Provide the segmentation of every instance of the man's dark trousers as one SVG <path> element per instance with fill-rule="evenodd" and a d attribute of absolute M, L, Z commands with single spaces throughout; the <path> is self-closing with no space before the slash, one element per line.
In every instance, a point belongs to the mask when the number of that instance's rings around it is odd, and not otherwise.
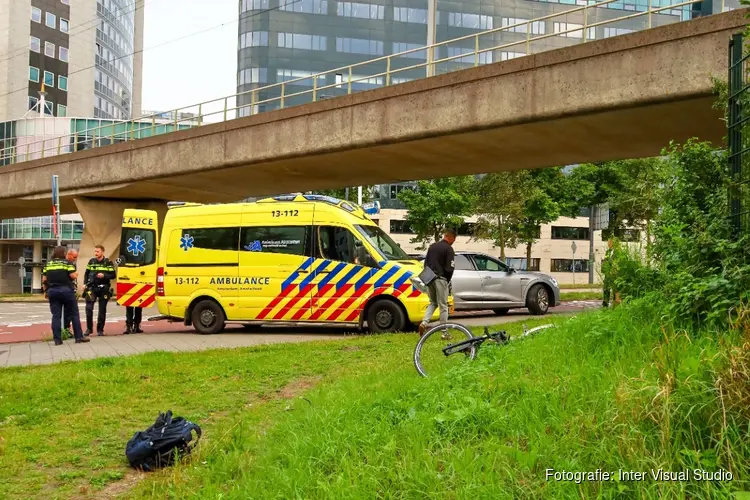
<path fill-rule="evenodd" d="M 93 315 L 94 305 L 98 302 L 97 330 L 97 334 L 103 334 L 106 318 L 106 313 L 108 300 L 103 293 L 92 292 L 90 298 L 87 297 L 86 302 L 86 314 L 87 332 L 93 332 Z"/>
<path fill-rule="evenodd" d="M 81 327 L 77 301 L 75 293 L 72 289 L 60 287 L 54 287 L 49 289 L 47 293 L 52 317 L 52 325 L 53 337 L 56 343 L 62 343 L 62 337 L 61 331 L 62 327 L 62 312 L 64 307 L 66 311 L 70 311 L 71 317 L 71 324 L 75 339 L 79 340 L 83 338 L 83 333 Z"/>

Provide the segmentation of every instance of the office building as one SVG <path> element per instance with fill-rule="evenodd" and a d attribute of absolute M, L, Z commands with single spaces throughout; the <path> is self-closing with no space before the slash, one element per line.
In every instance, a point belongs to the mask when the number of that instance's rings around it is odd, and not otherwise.
<path fill-rule="evenodd" d="M 122 141 L 127 136 L 147 136 L 155 132 L 153 123 L 138 124 L 138 131 L 119 121 L 141 116 L 143 26 L 144 22 L 144 0 L 0 0 L 0 150 L 0 166 L 40 157 L 44 138 L 45 157 L 91 147 L 93 140 L 102 145 Z M 40 269 L 56 242 L 52 227 L 52 218 L 48 216 L 0 221 L 0 294 L 38 291 L 40 284 Z M 78 215 L 63 216 L 60 229 L 63 244 L 76 247 L 82 237 L 83 223 Z M 26 261 L 21 280 L 18 257 L 24 257 Z M 103 125 L 108 127 L 94 135 L 86 130 Z M 40 103 L 42 89 L 45 95 Z"/>
<path fill-rule="evenodd" d="M 237 89 L 241 116 L 251 115 L 251 105 L 258 112 L 279 108 L 281 101 L 263 102 L 281 96 L 280 85 L 251 95 L 250 90 L 284 82 L 284 107 L 312 101 L 312 93 L 294 96 L 300 92 L 331 86 L 315 93 L 318 100 L 349 93 L 350 77 L 348 69 L 313 78 L 314 74 L 426 46 L 428 31 L 428 0 L 387 0 L 364 2 L 328 0 L 239 0 L 238 62 Z M 519 42 L 512 46 L 480 54 L 477 64 L 486 64 L 524 56 L 527 49 L 533 53 L 580 43 L 585 39 L 600 39 L 645 29 L 650 21 L 644 16 L 587 28 L 585 34 L 582 27 L 646 11 L 649 4 L 656 8 L 680 3 L 676 0 L 620 0 L 589 11 L 584 22 L 583 11 L 512 27 L 517 24 L 573 9 L 586 4 L 586 0 L 501 0 L 479 1 L 437 1 L 435 41 L 441 42 L 504 26 L 510 29 L 479 37 L 480 49 Z M 351 92 L 384 86 L 386 77 L 378 74 L 426 63 L 426 50 L 417 50 L 392 59 L 389 68 L 385 60 L 354 67 L 351 73 Z M 658 26 L 737 7 L 737 0 L 708 0 L 701 3 L 669 9 L 652 15 L 651 26 Z M 471 38 L 439 47 L 434 56 L 434 61 L 474 51 L 475 39 Z M 434 65 L 436 74 L 475 65 L 474 55 Z M 393 73 L 390 85 L 424 77 L 427 69 L 423 66 Z"/>
<path fill-rule="evenodd" d="M 37 110 L 42 86 L 46 92 L 44 114 L 57 117 L 74 116 L 113 119 L 127 119 L 140 116 L 142 59 L 143 31 L 144 0 L 0 0 L 0 107 L 0 122 L 20 119 L 31 109 Z"/>

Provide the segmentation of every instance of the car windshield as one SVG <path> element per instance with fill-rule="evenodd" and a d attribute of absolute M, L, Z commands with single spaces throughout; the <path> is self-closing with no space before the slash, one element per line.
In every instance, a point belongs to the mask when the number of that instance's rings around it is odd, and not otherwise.
<path fill-rule="evenodd" d="M 387 260 L 411 260 L 409 256 L 402 250 L 400 246 L 396 243 L 378 226 L 370 226 L 356 225 L 358 230 L 378 251 L 381 257 Z"/>

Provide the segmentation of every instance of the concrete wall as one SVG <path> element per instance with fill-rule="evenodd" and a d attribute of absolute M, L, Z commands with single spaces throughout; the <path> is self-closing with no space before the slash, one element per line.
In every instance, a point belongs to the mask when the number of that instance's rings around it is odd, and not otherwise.
<path fill-rule="evenodd" d="M 175 133 L 6 167 L 0 171 L 0 218 L 47 209 L 51 173 L 60 174 L 63 211 L 75 212 L 71 197 L 82 194 L 110 198 L 180 199 L 209 202 L 232 201 L 252 196 L 406 180 L 657 155 L 670 140 L 683 141 L 693 136 L 720 143 L 726 131 L 719 112 L 713 110 L 711 76 L 725 77 L 727 69 L 727 39 L 745 26 L 747 9 L 735 11 L 397 85 Z"/>

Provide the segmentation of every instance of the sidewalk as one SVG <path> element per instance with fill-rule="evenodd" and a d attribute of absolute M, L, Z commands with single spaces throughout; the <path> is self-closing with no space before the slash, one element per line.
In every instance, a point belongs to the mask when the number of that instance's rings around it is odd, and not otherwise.
<path fill-rule="evenodd" d="M 327 334 L 282 334 L 276 333 L 250 334 L 240 329 L 233 332 L 214 335 L 198 335 L 194 333 L 141 334 L 92 337 L 89 343 L 75 344 L 72 339 L 64 342 L 62 346 L 55 346 L 53 342 L 31 342 L 8 344 L 0 344 L 0 368 L 18 366 L 49 364 L 65 361 L 75 361 L 103 357 L 132 355 L 154 351 L 183 352 L 222 348 L 233 348 L 276 343 L 291 343 L 317 340 L 344 339 L 344 334 L 331 335 Z"/>

